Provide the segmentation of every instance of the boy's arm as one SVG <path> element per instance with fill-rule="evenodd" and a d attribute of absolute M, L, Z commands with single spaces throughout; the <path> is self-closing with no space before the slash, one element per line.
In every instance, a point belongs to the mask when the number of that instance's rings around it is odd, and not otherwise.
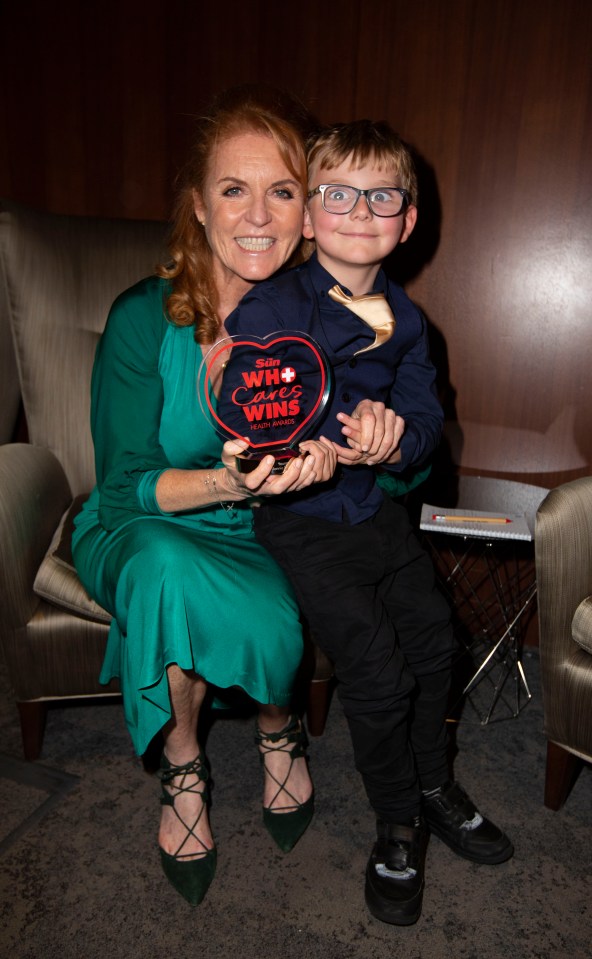
<path fill-rule="evenodd" d="M 225 321 L 225 327 L 229 336 L 246 335 L 264 337 L 278 330 L 286 328 L 285 311 L 281 310 L 276 291 L 273 287 L 263 285 L 247 293 L 236 308 L 229 315 Z"/>
<path fill-rule="evenodd" d="M 435 383 L 436 371 L 429 357 L 425 320 L 422 316 L 422 332 L 400 362 L 388 405 L 366 399 L 360 402 L 350 417 L 342 413 L 337 416 L 343 426 L 342 431 L 353 454 L 339 452 L 339 461 L 351 465 L 359 462 L 368 465 L 381 464 L 397 472 L 425 461 L 439 445 L 443 423 L 443 412 L 437 396 Z"/>
<path fill-rule="evenodd" d="M 430 359 L 425 318 L 421 315 L 422 328 L 421 333 L 414 345 L 405 355 L 398 368 L 390 399 L 390 407 L 405 420 L 405 430 L 400 443 L 401 458 L 394 469 L 400 471 L 408 467 L 423 464 L 437 448 L 441 439 L 444 420 L 444 413 L 438 397 L 436 385 L 436 370 Z M 393 461 L 387 461 L 384 465 L 391 466 Z"/>
<path fill-rule="evenodd" d="M 245 401 L 256 389 L 256 379 L 249 380 L 250 389 L 242 371 L 254 371 L 256 356 L 265 357 L 264 353 L 259 354 L 257 348 L 251 345 L 253 338 L 262 340 L 270 334 L 280 330 L 284 324 L 282 315 L 273 305 L 265 291 L 254 290 L 247 294 L 225 321 L 226 332 L 238 342 L 244 337 L 246 341 L 241 347 L 234 344 L 224 368 L 224 372 L 217 402 L 217 412 L 225 427 L 234 431 L 237 437 L 245 435 L 248 431 L 248 422 L 244 409 L 250 405 Z M 260 386 L 262 392 L 269 392 L 271 387 L 265 387 L 262 379 Z M 278 356 L 277 349 L 273 356 Z M 263 437 L 262 432 L 257 435 Z"/>

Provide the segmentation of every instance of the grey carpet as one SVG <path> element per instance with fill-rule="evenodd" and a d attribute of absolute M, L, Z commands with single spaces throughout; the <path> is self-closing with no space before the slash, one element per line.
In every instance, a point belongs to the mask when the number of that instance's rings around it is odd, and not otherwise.
<path fill-rule="evenodd" d="M 79 781 L 78 777 L 49 768 L 39 763 L 30 763 L 7 756 L 0 755 L 0 857 L 29 830 L 36 826 L 44 816 L 48 814 L 67 792 L 74 788 Z"/>
<path fill-rule="evenodd" d="M 528 653 L 524 663 L 534 698 L 517 718 L 484 726 L 461 724 L 457 730 L 456 776 L 488 814 L 505 826 L 515 842 L 516 854 L 510 862 L 491 868 L 462 861 L 435 838 L 430 842 L 423 916 L 413 928 L 389 927 L 368 916 L 363 899 L 363 874 L 373 835 L 373 820 L 352 762 L 348 732 L 335 697 L 324 737 L 312 741 L 311 764 L 317 790 L 317 810 L 313 825 L 288 857 L 277 851 L 260 824 L 260 772 L 249 719 L 225 719 L 214 722 L 206 745 L 214 777 L 212 821 L 219 848 L 218 873 L 205 902 L 196 910 L 186 905 L 162 877 L 154 840 L 158 816 L 158 784 L 133 756 L 118 703 L 51 709 L 41 765 L 63 785 L 52 789 L 43 778 L 26 783 L 0 767 L 1 837 L 13 836 L 0 859 L 0 950 L 13 959 L 97 959 L 126 957 L 186 959 L 388 959 L 589 959 L 591 953 L 592 769 L 585 765 L 563 810 L 554 814 L 542 805 L 545 748 L 536 653 Z M 0 677 L 0 754 L 19 761 L 20 745 L 16 712 Z"/>

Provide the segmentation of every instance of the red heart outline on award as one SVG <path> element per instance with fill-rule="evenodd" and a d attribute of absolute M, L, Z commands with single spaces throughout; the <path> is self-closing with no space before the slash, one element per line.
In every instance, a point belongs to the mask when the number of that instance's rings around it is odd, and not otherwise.
<path fill-rule="evenodd" d="M 214 346 L 207 355 L 205 361 L 206 366 L 205 370 L 204 391 L 208 410 L 211 417 L 222 429 L 225 435 L 247 440 L 250 449 L 255 450 L 273 447 L 289 447 L 298 435 L 302 433 L 307 425 L 311 426 L 318 412 L 322 411 L 329 395 L 330 383 L 328 373 L 328 364 L 318 344 L 306 334 L 299 332 L 287 332 L 280 334 L 271 333 L 267 337 L 247 336 L 229 337 Z M 255 443 L 247 436 L 227 425 L 212 404 L 211 370 L 224 352 L 241 347 L 248 347 L 265 352 L 282 343 L 294 343 L 311 351 L 316 361 L 320 378 L 318 391 L 311 408 L 303 420 L 297 424 L 290 434 L 277 440 L 267 438 L 265 442 Z"/>

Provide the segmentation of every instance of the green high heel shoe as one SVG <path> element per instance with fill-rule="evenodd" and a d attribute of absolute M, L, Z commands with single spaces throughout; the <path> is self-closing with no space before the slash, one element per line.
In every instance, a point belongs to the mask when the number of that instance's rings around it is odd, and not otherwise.
<path fill-rule="evenodd" d="M 192 905 L 198 905 L 204 898 L 215 874 L 217 859 L 216 846 L 209 850 L 194 832 L 207 807 L 208 797 L 208 773 L 199 754 L 194 761 L 178 766 L 172 765 L 163 751 L 159 773 L 162 789 L 161 804 L 172 806 L 176 816 L 187 831 L 187 835 L 173 855 L 159 847 L 163 871 L 176 890 Z M 192 826 L 184 821 L 175 807 L 175 800 L 181 793 L 193 793 L 201 797 L 202 803 L 200 810 Z M 192 836 L 204 849 L 197 853 L 182 853 L 183 848 Z M 202 782 L 206 784 L 202 790 L 198 788 Z M 188 776 L 192 781 L 186 786 Z M 179 779 L 179 784 L 172 781 Z"/>
<path fill-rule="evenodd" d="M 284 729 L 276 733 L 265 733 L 257 726 L 255 741 L 260 749 L 260 760 L 264 768 L 265 774 L 270 776 L 278 787 L 272 801 L 272 805 L 282 792 L 292 801 L 276 809 L 263 806 L 263 821 L 266 828 L 280 849 L 285 852 L 289 852 L 307 829 L 312 819 L 314 811 L 314 793 L 303 803 L 299 803 L 287 787 L 293 763 L 298 758 L 305 757 L 308 744 L 306 733 L 299 718 L 295 715 Z M 286 774 L 281 781 L 270 770 L 265 761 L 267 756 L 276 752 L 284 752 L 290 756 L 290 764 Z"/>

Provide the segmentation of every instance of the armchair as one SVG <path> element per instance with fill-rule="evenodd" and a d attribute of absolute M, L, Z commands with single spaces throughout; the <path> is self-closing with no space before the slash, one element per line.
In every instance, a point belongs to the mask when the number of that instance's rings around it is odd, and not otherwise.
<path fill-rule="evenodd" d="M 90 427 L 90 379 L 95 350 L 111 304 L 119 292 L 150 273 L 164 252 L 165 223 L 64 216 L 36 212 L 11 202 L 3 202 L 0 222 L 0 328 L 10 325 L 30 443 L 0 445 L 0 645 L 19 710 L 24 753 L 27 759 L 36 759 L 41 752 L 47 703 L 54 700 L 118 694 L 118 685 L 100 686 L 97 679 L 104 654 L 110 616 L 86 594 L 72 565 L 69 544 L 72 517 L 94 484 L 94 459 Z M 316 651 L 311 669 L 314 674 L 309 710 L 309 730 L 314 734 L 322 733 L 330 668 Z"/>
<path fill-rule="evenodd" d="M 17 425 L 20 400 L 20 393 L 16 363 L 10 327 L 8 319 L 8 304 L 6 300 L 4 287 L 0 286 L 0 444 L 11 442 L 14 436 Z"/>
<path fill-rule="evenodd" d="M 538 597 L 541 675 L 545 734 L 548 739 L 544 803 L 549 809 L 558 810 L 565 801 L 575 774 L 578 760 L 592 761 L 592 477 L 584 477 L 565 484 L 551 491 L 540 505 L 536 518 L 535 545 Z"/>

